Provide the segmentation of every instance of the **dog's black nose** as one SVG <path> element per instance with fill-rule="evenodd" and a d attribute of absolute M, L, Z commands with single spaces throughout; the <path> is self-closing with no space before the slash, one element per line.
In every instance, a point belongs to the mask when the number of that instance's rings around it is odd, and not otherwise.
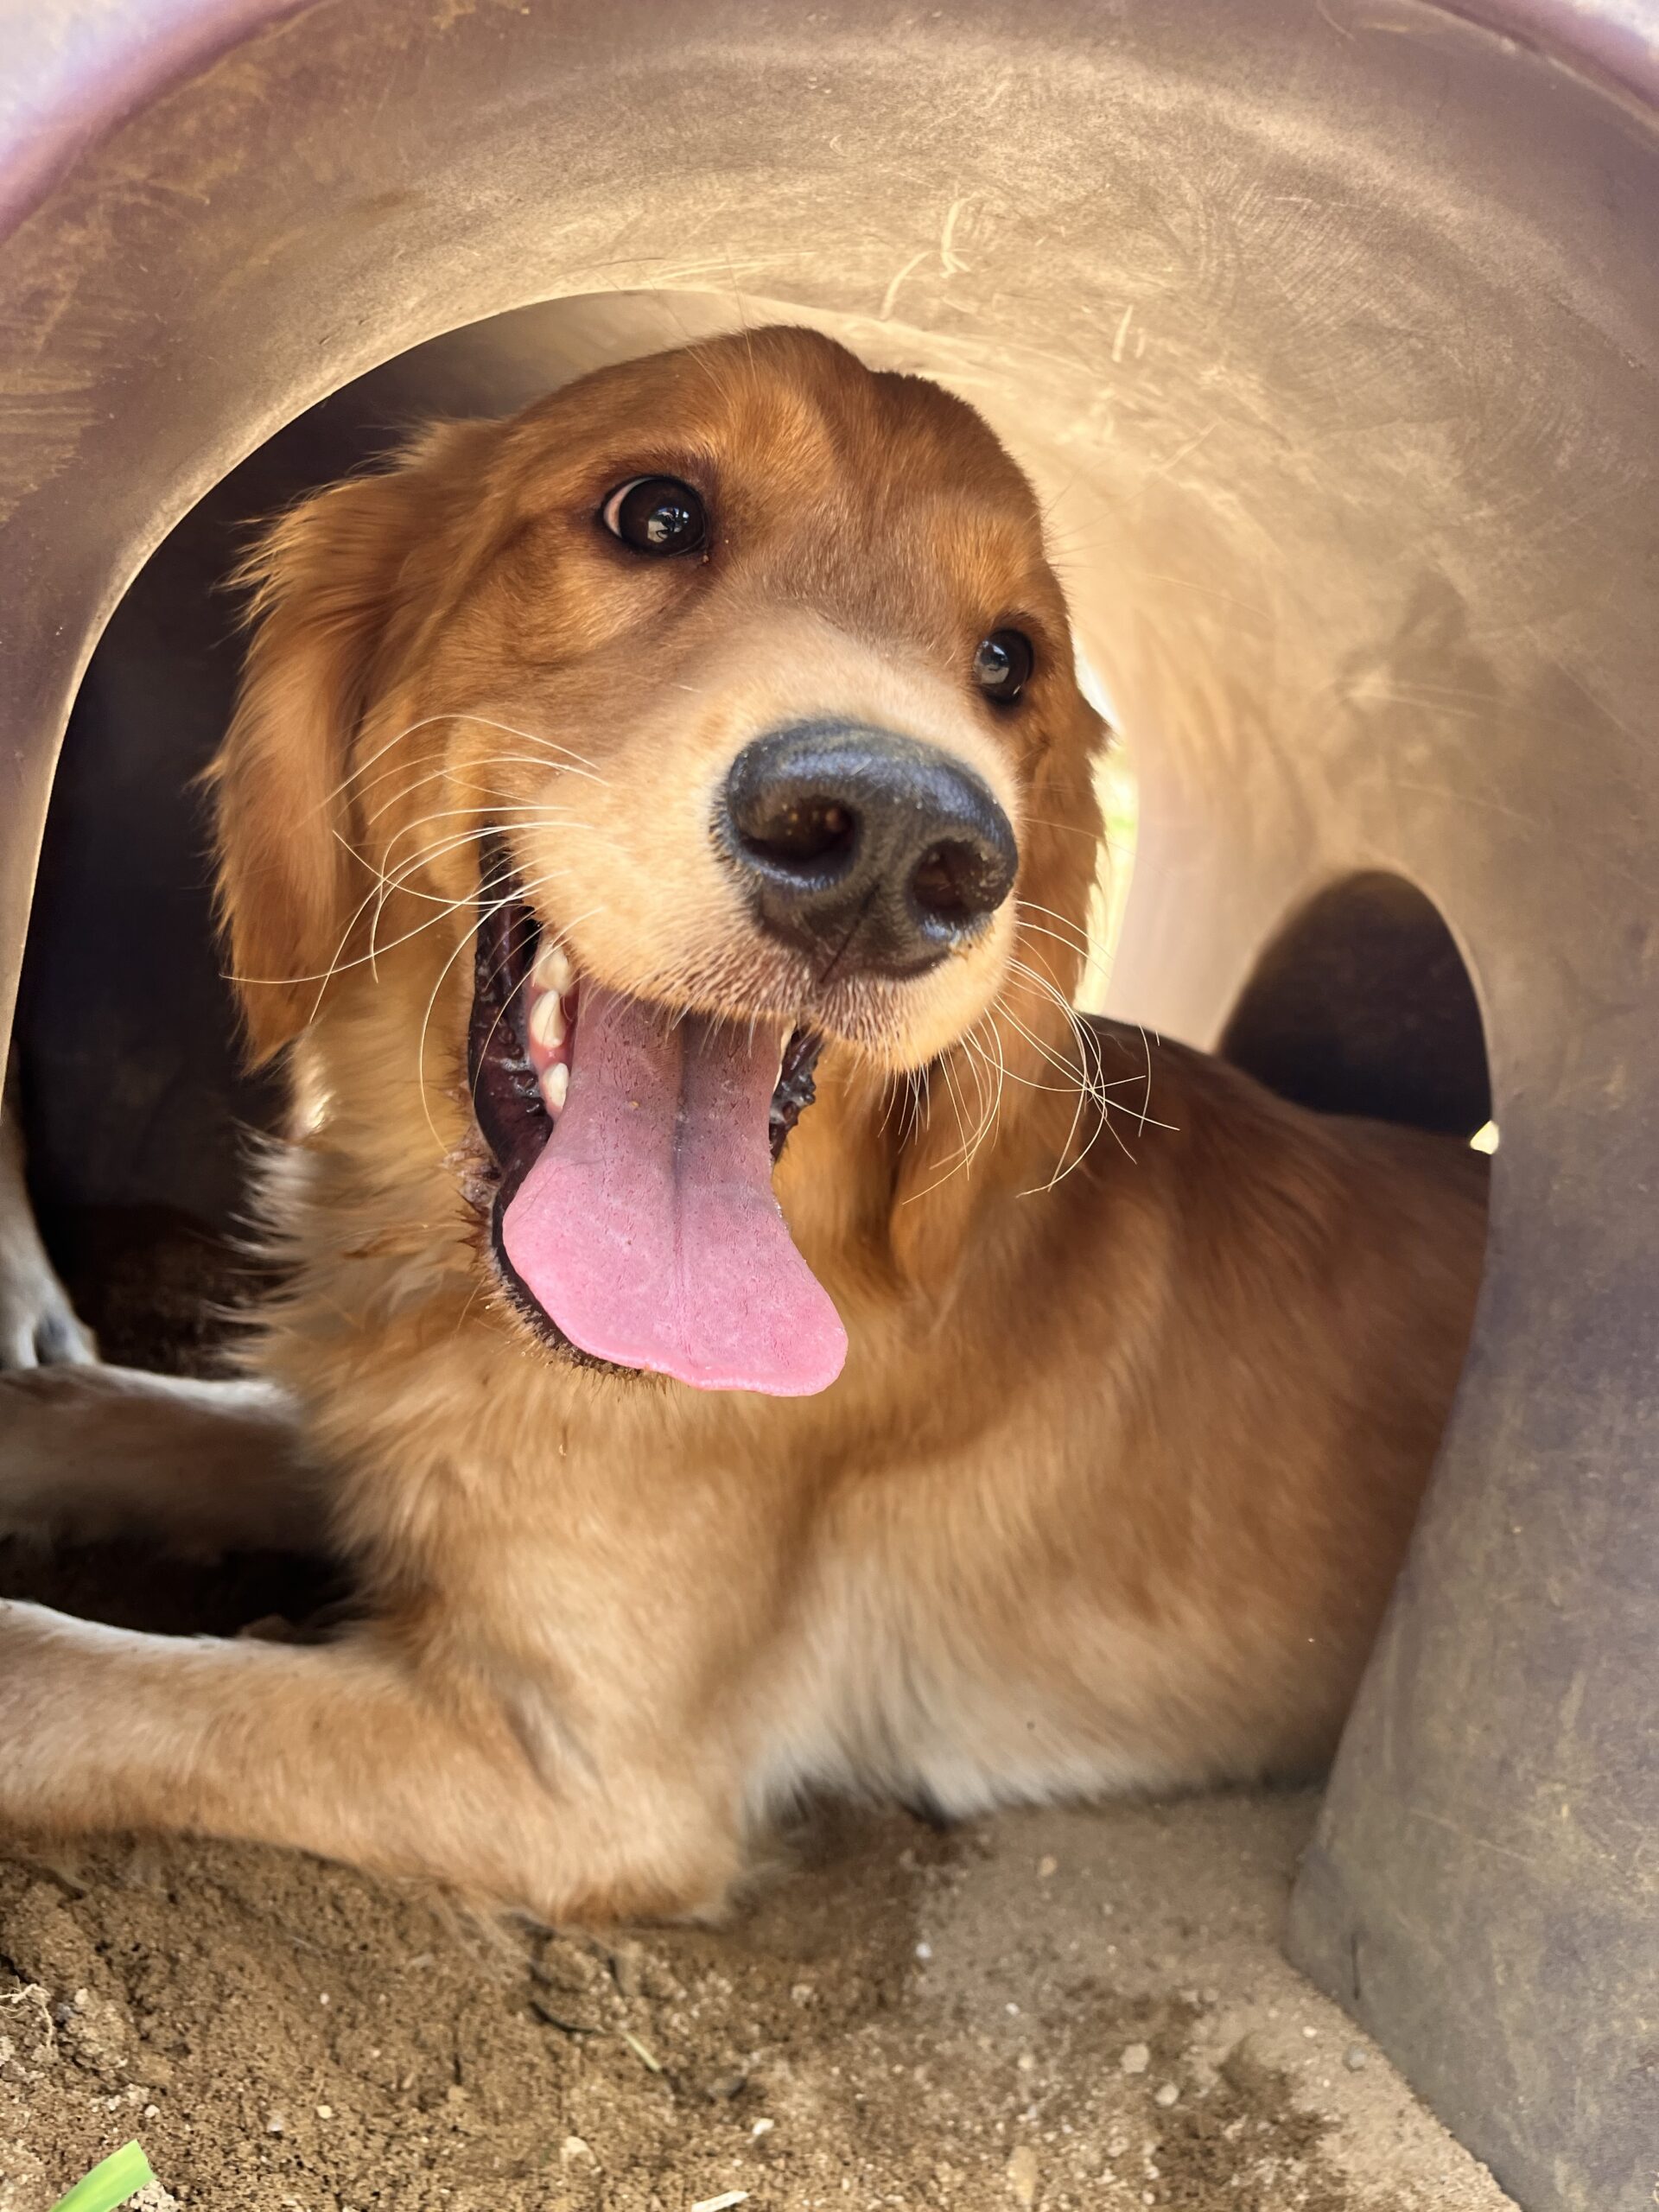
<path fill-rule="evenodd" d="M 1008 895 L 1017 870 L 1018 849 L 1010 822 L 983 780 L 934 747 L 874 728 L 839 722 L 816 722 L 788 728 L 753 741 L 739 754 L 728 777 L 720 828 L 728 852 L 741 868 L 760 919 L 773 934 L 813 956 L 842 956 L 849 970 L 899 975 L 918 973 L 971 938 Z"/>

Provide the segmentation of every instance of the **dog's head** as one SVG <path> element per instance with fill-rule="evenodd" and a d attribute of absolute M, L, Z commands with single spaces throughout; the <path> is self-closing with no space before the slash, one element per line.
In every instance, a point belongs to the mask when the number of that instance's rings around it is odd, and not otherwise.
<path fill-rule="evenodd" d="M 267 1057 L 306 1028 L 398 1009 L 412 1055 L 437 1046 L 495 1160 L 494 1257 L 522 1309 L 590 1356 L 711 1388 L 821 1389 L 840 1365 L 841 1325 L 791 1243 L 771 1194 L 770 1164 L 812 1089 L 815 1057 L 889 1151 L 894 1198 L 919 1198 L 969 1151 L 992 1088 L 1061 1094 L 1099 825 L 1090 772 L 1100 726 L 1077 689 L 1066 614 L 1028 484 L 975 412 L 925 380 L 869 372 L 842 348 L 802 330 L 770 329 L 601 371 L 504 423 L 457 423 L 427 434 L 392 471 L 336 486 L 281 520 L 251 566 L 257 622 L 240 705 L 216 769 L 225 914 L 254 1050 Z M 925 1236 L 912 1225 L 896 1239 L 919 1268 Z"/>

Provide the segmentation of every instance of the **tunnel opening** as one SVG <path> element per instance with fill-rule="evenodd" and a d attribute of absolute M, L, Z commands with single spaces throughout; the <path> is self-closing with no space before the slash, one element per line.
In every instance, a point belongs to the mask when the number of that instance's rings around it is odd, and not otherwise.
<path fill-rule="evenodd" d="M 1320 1112 L 1372 1118 L 1476 1141 L 1492 1149 L 1491 1094 L 1483 1024 L 1473 982 L 1452 932 L 1433 900 L 1408 880 L 1392 872 L 1366 869 L 1318 891 L 1285 922 L 1263 949 L 1222 1032 L 1218 1051 L 1281 1097 Z"/>

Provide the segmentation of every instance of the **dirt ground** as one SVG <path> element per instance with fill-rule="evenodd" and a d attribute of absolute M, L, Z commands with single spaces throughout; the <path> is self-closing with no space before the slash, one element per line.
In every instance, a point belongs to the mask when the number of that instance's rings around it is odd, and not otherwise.
<path fill-rule="evenodd" d="M 1011 1813 L 939 1833 L 897 1811 L 823 1808 L 803 1824 L 726 1928 L 596 1937 L 474 1924 L 431 1899 L 296 1857 L 256 1849 L 135 1839 L 0 1852 L 0 2212 L 41 2212 L 99 2158 L 136 2135 L 160 2178 L 148 2202 L 226 2212 L 675 2212 L 847 2208 L 1165 2207 L 1202 2212 L 1497 2212 L 1510 2201 L 1425 2113 L 1379 2054 L 1281 1960 L 1275 1939 L 1314 1797 L 1266 1792 L 1143 1805 Z M 0 1547 L 0 1588 L 162 1628 L 229 1627 L 276 1610 L 296 1615 L 329 1593 L 327 1579 L 274 1560 L 186 1572 L 125 1557 L 22 1558 Z M 199 1268 L 121 1260 L 103 1252 L 104 1290 L 83 1292 L 111 1354 L 198 1366 L 213 1332 L 200 1321 Z"/>

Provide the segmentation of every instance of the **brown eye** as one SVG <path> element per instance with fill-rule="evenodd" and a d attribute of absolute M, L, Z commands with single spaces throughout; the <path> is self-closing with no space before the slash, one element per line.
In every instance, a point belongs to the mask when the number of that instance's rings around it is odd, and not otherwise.
<path fill-rule="evenodd" d="M 680 480 L 661 475 L 631 479 L 608 493 L 599 512 L 604 527 L 631 549 L 654 556 L 696 552 L 704 545 L 708 518 L 699 493 Z"/>
<path fill-rule="evenodd" d="M 974 655 L 973 671 L 976 682 L 988 697 L 1002 705 L 1017 701 L 1033 671 L 1035 654 L 1027 636 L 1014 628 L 998 630 L 982 640 Z"/>

